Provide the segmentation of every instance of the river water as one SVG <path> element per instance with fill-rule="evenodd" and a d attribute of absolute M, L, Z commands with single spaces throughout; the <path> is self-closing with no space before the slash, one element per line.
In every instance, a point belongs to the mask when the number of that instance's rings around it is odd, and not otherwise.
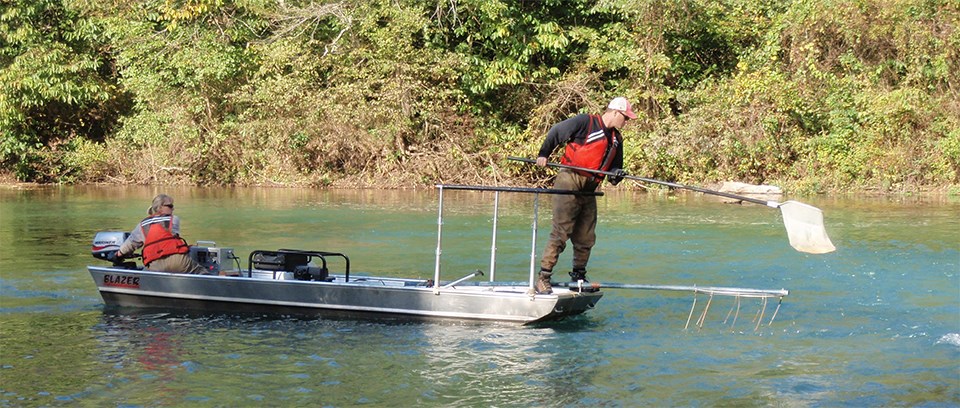
<path fill-rule="evenodd" d="M 0 406 L 485 406 L 960 406 L 960 202 L 946 198 L 799 198 L 824 210 L 827 229 L 838 250 L 825 256 L 795 252 L 788 244 L 779 212 L 763 206 L 722 204 L 706 196 L 610 192 L 600 199 L 599 241 L 588 269 L 593 281 L 662 285 L 696 285 L 789 290 L 773 322 L 768 321 L 777 305 L 744 301 L 735 323 L 728 317 L 735 300 L 716 296 L 701 328 L 686 325 L 695 299 L 699 311 L 708 299 L 691 293 L 610 289 L 593 311 L 558 323 L 535 326 L 450 322 L 410 322 L 389 319 L 360 320 L 105 309 L 85 266 L 103 263 L 88 255 L 93 234 L 100 230 L 131 230 L 158 191 L 173 195 L 187 240 L 211 240 L 235 250 L 242 260 L 254 249 L 294 248 L 343 252 L 351 257 L 351 272 L 404 277 L 432 277 L 436 250 L 437 194 L 433 191 L 113 187 L 0 188 Z M 479 269 L 489 272 L 492 193 L 448 192 L 444 196 L 442 268 L 448 280 Z M 499 280 L 524 280 L 529 272 L 533 198 L 524 194 L 501 194 L 496 272 Z M 544 197 L 539 215 L 538 256 L 549 230 L 549 197 Z M 557 268 L 569 266 L 569 248 Z M 758 327 L 753 318 L 762 311 L 764 317 Z"/>

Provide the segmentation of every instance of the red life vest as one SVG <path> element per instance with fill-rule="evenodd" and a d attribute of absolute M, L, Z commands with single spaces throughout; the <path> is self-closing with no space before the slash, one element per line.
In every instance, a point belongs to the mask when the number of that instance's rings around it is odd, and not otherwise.
<path fill-rule="evenodd" d="M 186 241 L 171 232 L 172 224 L 172 215 L 162 215 L 145 218 L 141 223 L 140 226 L 145 238 L 142 252 L 143 264 L 148 265 L 155 260 L 174 254 L 184 254 L 189 252 L 189 246 Z"/>
<path fill-rule="evenodd" d="M 607 137 L 600 115 L 590 115 L 589 124 L 585 133 L 578 136 L 566 144 L 564 155 L 561 160 L 561 164 L 605 171 L 609 171 L 616 154 L 616 150 L 622 142 L 621 135 L 616 129 L 612 129 L 611 137 Z M 592 177 L 599 182 L 603 180 L 605 176 L 581 171 L 576 172 L 586 177 Z"/>

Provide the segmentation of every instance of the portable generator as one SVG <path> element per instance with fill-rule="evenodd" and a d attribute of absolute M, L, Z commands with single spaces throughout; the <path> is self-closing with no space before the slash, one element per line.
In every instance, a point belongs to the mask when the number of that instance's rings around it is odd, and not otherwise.
<path fill-rule="evenodd" d="M 216 275 L 220 275 L 221 273 L 230 275 L 239 273 L 239 259 L 235 256 L 232 248 L 226 248 L 216 247 L 216 243 L 209 241 L 198 241 L 196 245 L 190 247 L 189 256 L 206 270 L 208 274 Z M 234 269 L 232 260 L 237 262 L 237 267 Z"/>

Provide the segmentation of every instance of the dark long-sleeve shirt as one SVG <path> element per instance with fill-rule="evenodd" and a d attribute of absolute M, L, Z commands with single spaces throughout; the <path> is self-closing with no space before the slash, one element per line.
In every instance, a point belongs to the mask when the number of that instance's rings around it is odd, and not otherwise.
<path fill-rule="evenodd" d="M 538 157 L 549 157 L 555 151 L 558 146 L 563 145 L 587 134 L 590 127 L 590 115 L 586 114 L 580 114 L 555 124 L 548 132 L 547 136 L 539 150 Z M 615 155 L 611 164 L 611 169 L 619 169 L 623 167 L 623 150 L 621 145 L 612 153 Z M 609 140 L 620 132 L 615 128 L 604 128 L 603 130 L 605 135 Z"/>

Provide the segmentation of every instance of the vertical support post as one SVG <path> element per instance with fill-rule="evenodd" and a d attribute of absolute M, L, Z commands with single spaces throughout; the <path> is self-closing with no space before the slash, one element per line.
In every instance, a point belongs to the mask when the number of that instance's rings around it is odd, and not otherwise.
<path fill-rule="evenodd" d="M 535 290 L 534 284 L 536 277 L 536 271 L 535 267 L 536 257 L 537 228 L 538 222 L 539 199 L 540 193 L 534 193 L 534 207 L 532 225 L 532 237 L 531 248 L 530 263 L 529 280 L 528 284 L 531 291 Z"/>
<path fill-rule="evenodd" d="M 442 251 L 441 248 L 442 235 L 443 215 L 443 185 L 438 186 L 439 190 L 438 219 L 437 224 L 438 224 L 437 243 L 435 258 L 434 292 L 439 295 L 440 271 L 440 260 Z"/>
<path fill-rule="evenodd" d="M 499 191 L 495 191 L 493 219 L 493 226 L 492 235 L 491 252 L 489 272 L 489 281 L 495 281 L 496 265 L 497 234 L 498 226 L 498 213 L 499 195 Z"/>

